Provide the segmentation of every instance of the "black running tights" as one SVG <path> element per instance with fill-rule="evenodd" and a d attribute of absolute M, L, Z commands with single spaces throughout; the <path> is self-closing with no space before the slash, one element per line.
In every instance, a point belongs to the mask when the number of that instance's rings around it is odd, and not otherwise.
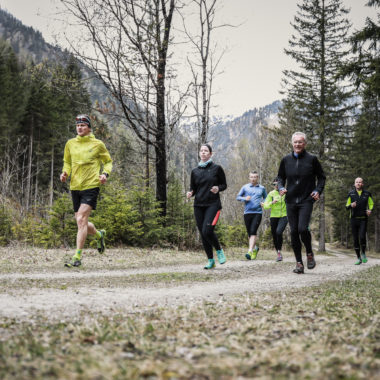
<path fill-rule="evenodd" d="M 220 214 L 220 207 L 216 204 L 205 207 L 194 206 L 194 213 L 198 229 L 201 235 L 203 246 L 207 255 L 208 259 L 213 259 L 213 247 L 217 250 L 221 249 L 218 239 L 214 231 L 217 222 Z"/>

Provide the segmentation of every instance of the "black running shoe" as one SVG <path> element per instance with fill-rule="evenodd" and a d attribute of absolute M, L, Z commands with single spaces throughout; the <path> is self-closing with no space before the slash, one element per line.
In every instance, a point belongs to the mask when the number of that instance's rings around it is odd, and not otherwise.
<path fill-rule="evenodd" d="M 293 271 L 295 273 L 300 274 L 304 274 L 304 266 L 300 263 L 297 262 L 296 267 Z"/>
<path fill-rule="evenodd" d="M 314 258 L 314 254 L 312 253 L 308 253 L 307 256 L 307 268 L 309 269 L 313 269 L 316 265 L 315 259 Z"/>

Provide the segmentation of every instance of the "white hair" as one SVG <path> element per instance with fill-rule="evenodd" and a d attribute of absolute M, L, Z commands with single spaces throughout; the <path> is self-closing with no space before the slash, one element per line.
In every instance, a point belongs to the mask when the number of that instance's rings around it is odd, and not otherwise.
<path fill-rule="evenodd" d="M 293 134 L 291 139 L 292 143 L 293 141 L 296 136 L 300 136 L 304 138 L 306 144 L 307 141 L 306 134 L 302 132 L 296 132 L 294 133 Z"/>

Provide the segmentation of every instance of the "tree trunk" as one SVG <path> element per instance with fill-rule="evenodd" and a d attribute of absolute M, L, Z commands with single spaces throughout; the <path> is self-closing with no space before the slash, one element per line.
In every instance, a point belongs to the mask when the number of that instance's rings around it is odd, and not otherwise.
<path fill-rule="evenodd" d="M 50 180 L 49 199 L 49 208 L 51 211 L 53 204 L 53 190 L 54 172 L 54 144 L 51 151 L 51 161 L 50 176 Z"/>
<path fill-rule="evenodd" d="M 28 162 L 27 177 L 26 181 L 25 202 L 25 208 L 27 212 L 29 211 L 30 203 L 31 189 L 32 169 L 32 163 L 33 143 L 33 116 L 31 122 L 30 136 L 29 141 Z"/>
<path fill-rule="evenodd" d="M 324 193 L 322 193 L 320 199 L 319 210 L 320 208 L 319 227 L 319 242 L 318 251 L 320 252 L 324 252 L 326 251 L 325 244 L 325 204 Z"/>
<path fill-rule="evenodd" d="M 380 252 L 380 215 L 378 212 L 375 216 L 375 252 Z"/>

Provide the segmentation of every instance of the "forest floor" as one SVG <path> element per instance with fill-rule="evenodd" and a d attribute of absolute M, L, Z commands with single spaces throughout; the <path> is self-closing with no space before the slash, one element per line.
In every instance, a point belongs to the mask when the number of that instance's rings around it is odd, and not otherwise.
<path fill-rule="evenodd" d="M 273 251 L 260 250 L 257 261 L 246 261 L 242 248 L 225 250 L 228 262 L 209 271 L 204 270 L 205 257 L 199 252 L 153 249 L 110 249 L 102 256 L 94 250 L 87 250 L 80 268 L 65 268 L 62 264 L 72 256 L 72 251 L 16 247 L 0 248 L 0 378 L 66 378 L 83 379 L 136 378 L 169 379 L 321 378 L 377 378 L 380 370 L 379 284 L 380 280 L 380 257 L 370 254 L 368 263 L 356 266 L 353 252 L 329 248 L 328 253 L 316 255 L 317 266 L 303 275 L 293 274 L 294 258 L 292 253 L 284 252 L 284 262 L 276 263 Z"/>

